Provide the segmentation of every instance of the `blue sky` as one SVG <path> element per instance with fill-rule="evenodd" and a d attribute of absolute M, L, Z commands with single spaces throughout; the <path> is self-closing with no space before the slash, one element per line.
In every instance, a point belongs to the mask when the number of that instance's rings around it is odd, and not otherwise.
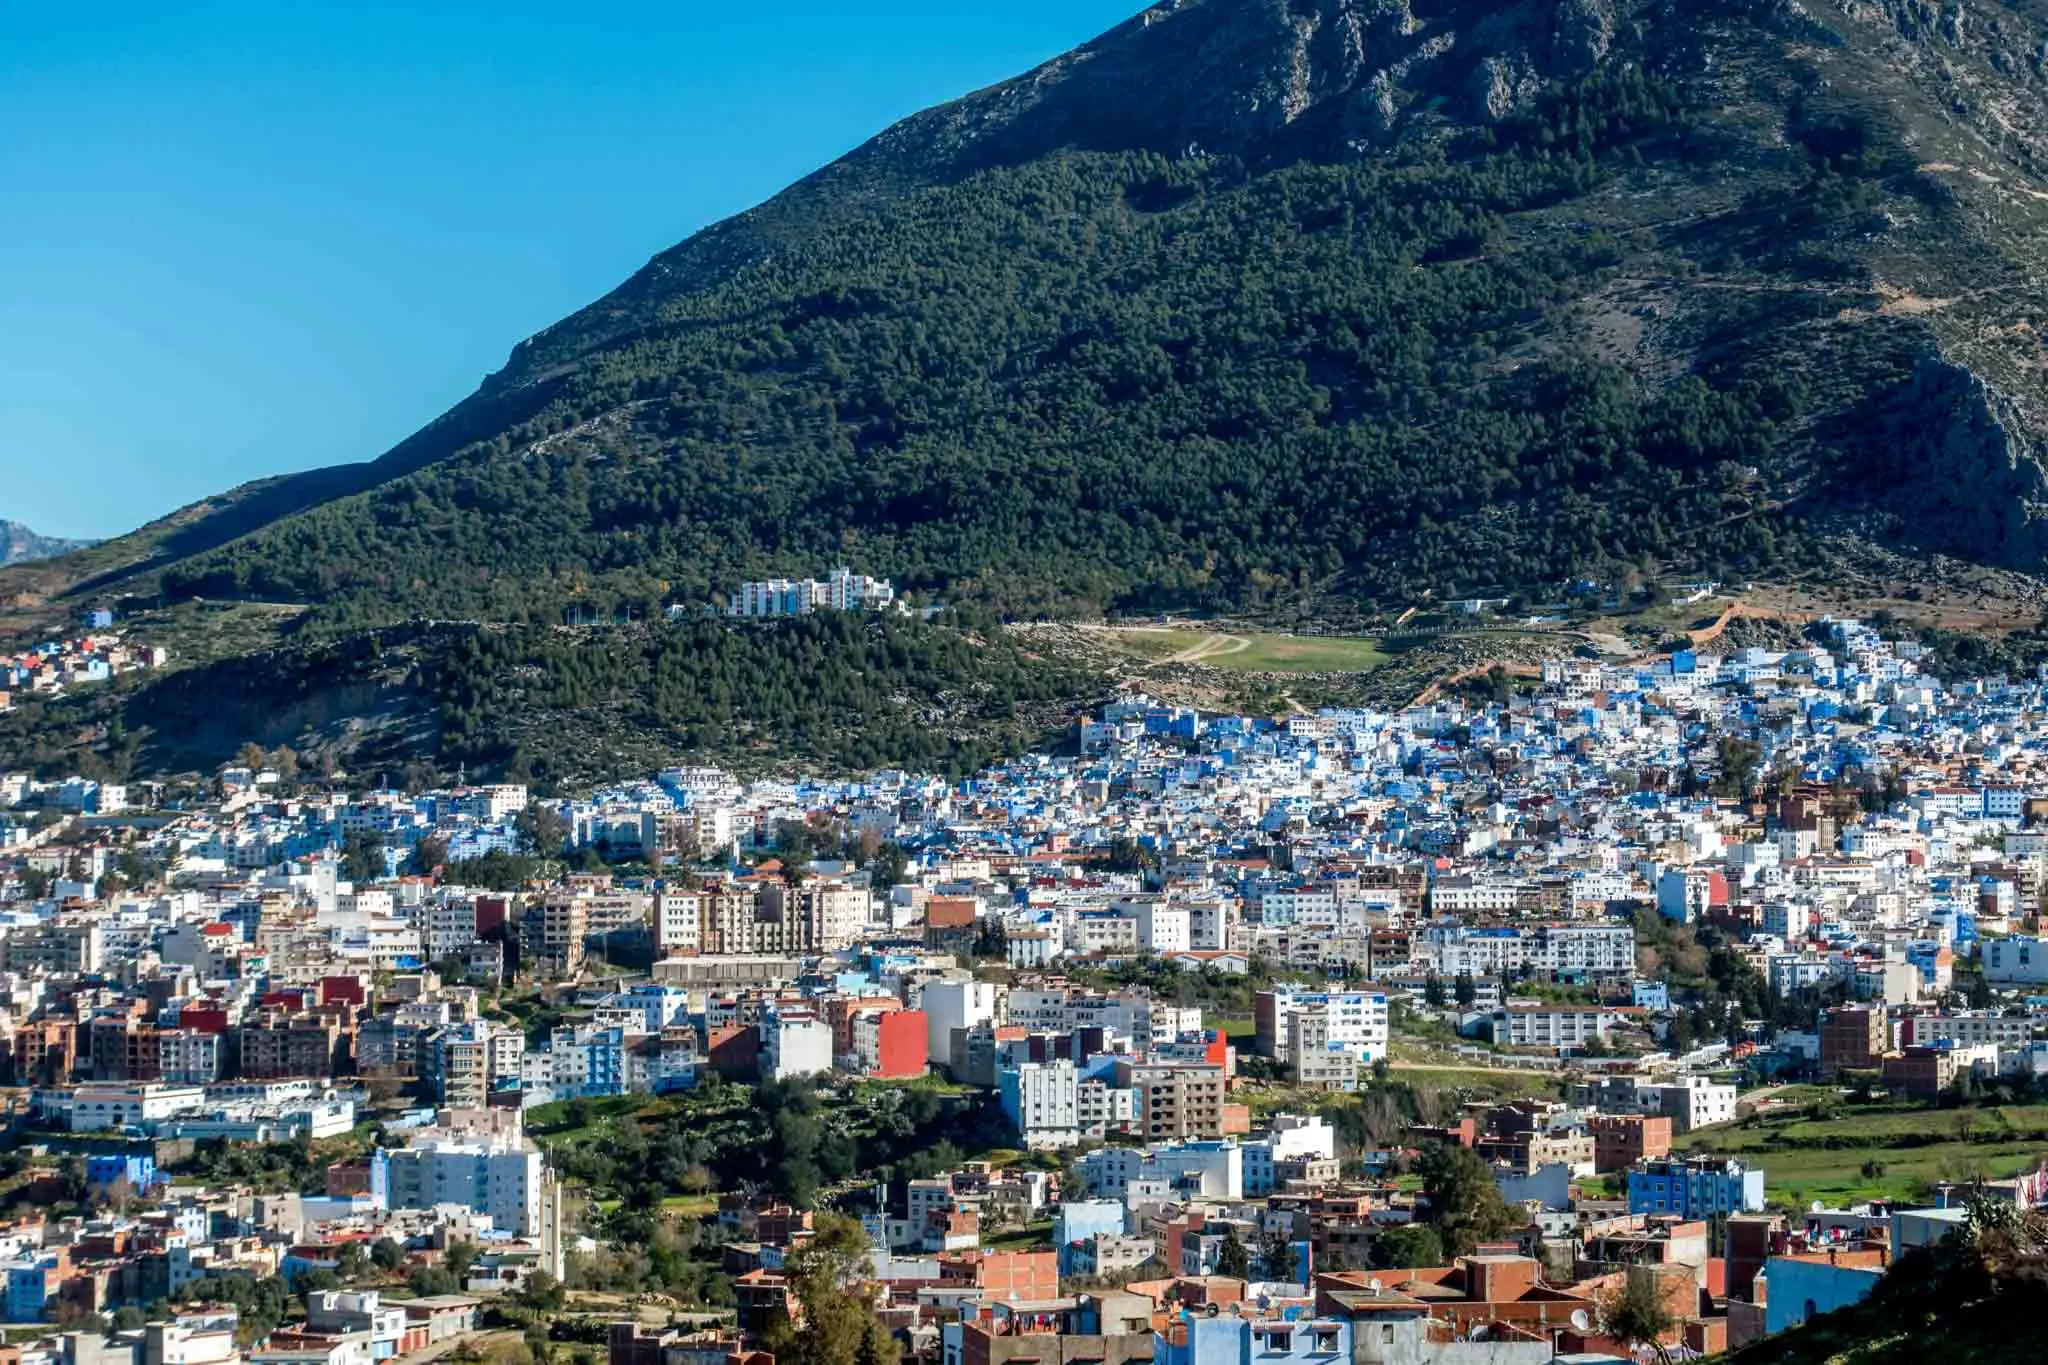
<path fill-rule="evenodd" d="M 661 249 L 765 197 L 911 111 L 1009 76 L 1096 34 L 1142 7 L 1141 0 L 840 0 L 440 3 L 435 1 L 113 3 L 10 6 L 0 67 L 0 405 L 0 515 L 52 535 L 109 536 L 248 478 L 373 457 L 465 395 L 522 338 L 603 293 Z"/>

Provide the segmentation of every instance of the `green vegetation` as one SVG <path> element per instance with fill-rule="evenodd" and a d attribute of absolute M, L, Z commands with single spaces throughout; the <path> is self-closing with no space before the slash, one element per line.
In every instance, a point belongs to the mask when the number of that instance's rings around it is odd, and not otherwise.
<path fill-rule="evenodd" d="M 1323 673 L 1364 672 L 1380 667 L 1391 657 L 1375 639 L 1305 636 L 1253 632 L 1248 634 L 1209 633 L 1196 630 L 1131 628 L 1105 632 L 1103 636 L 1114 648 L 1159 663 L 1182 655 L 1184 661 L 1230 672 Z"/>
<path fill-rule="evenodd" d="M 995 1251 L 1026 1251 L 1048 1248 L 1052 1245 L 1053 1221 L 1049 1219 L 1030 1223 L 998 1233 L 985 1239 L 988 1247 Z"/>
<path fill-rule="evenodd" d="M 1946 1365 L 2035 1365 L 2041 1358 L 2040 1309 L 2044 1284 L 2048 1284 L 2048 1224 L 2038 1211 L 2024 1213 L 1983 1200 L 1971 1204 L 1971 1222 L 1963 1238 L 1902 1256 L 1863 1303 L 1823 1315 L 1794 1331 L 1747 1346 L 1724 1359 L 1726 1365 L 1915 1365 L 1934 1359 Z"/>
<path fill-rule="evenodd" d="M 167 597 L 316 603 L 308 629 L 337 631 L 411 615 L 552 623 L 567 606 L 649 620 L 667 601 L 703 602 L 745 576 L 855 559 L 909 587 L 1012 612 L 1243 606 L 1523 583 L 1673 556 L 1731 573 L 1785 560 L 1800 524 L 1773 511 L 1758 481 L 1783 477 L 1834 372 L 1786 368 L 1765 333 L 1677 380 L 1651 385 L 1590 350 L 1556 346 L 1577 304 L 1654 247 L 1644 267 L 1679 276 L 1723 261 L 1725 245 L 1632 243 L 1598 230 L 1557 231 L 1558 206 L 1656 186 L 1662 174 L 1742 186 L 1788 247 L 1882 201 L 1878 159 L 1825 158 L 1796 142 L 1733 144 L 1682 80 L 1620 58 L 1497 122 L 1402 140 L 1364 159 L 1341 137 L 1279 159 L 1170 153 L 1014 129 L 1026 152 L 948 175 L 929 164 L 882 209 L 806 190 L 807 218 L 765 257 L 724 270 L 663 269 L 593 311 L 548 331 L 475 399 L 393 455 L 383 481 L 171 566 L 160 577 Z M 1792 292 L 1777 305 L 1788 321 L 1839 311 Z M 1815 177 L 1839 191 L 1815 212 Z"/>
<path fill-rule="evenodd" d="M 550 628 L 401 627 L 301 645 L 28 703 L 0 718 L 0 767 L 113 777 L 212 768 L 251 742 L 300 747 L 306 774 L 345 765 L 366 775 L 401 771 L 418 787 L 451 778 L 459 767 L 536 783 L 568 785 L 654 769 L 683 751 L 743 768 L 795 761 L 846 770 L 895 764 L 959 773 L 1038 742 L 1101 686 L 1091 675 L 1031 655 L 999 630 L 984 635 L 892 617 L 825 613 L 784 622 L 736 624 L 699 617 L 671 624 L 573 630 Z M 368 715 L 372 723 L 359 729 L 339 724 L 339 717 Z"/>
<path fill-rule="evenodd" d="M 1025 740 L 1094 686 L 1000 638 L 998 618 L 1193 610 L 1293 623 L 1462 593 L 1553 594 L 1560 579 L 1824 572 L 1851 533 L 2035 567 L 2047 560 L 2026 404 L 2004 399 L 2037 377 L 2034 334 L 2010 300 L 2033 298 L 2038 172 L 1997 110 L 2034 104 L 2039 25 L 2018 15 L 1928 56 L 1931 26 L 1867 7 L 1765 6 L 1742 0 L 1597 5 L 1598 43 L 1543 40 L 1480 0 L 1447 0 L 1419 24 L 1300 47 L 1291 19 L 1334 5 L 1191 5 L 1112 35 L 1091 55 L 917 118 L 754 212 L 691 239 L 593 307 L 534 336 L 477 393 L 374 464 L 257 483 L 71 558 L 5 570 L 8 625 L 35 629 L 105 597 L 191 644 L 192 668 L 23 706 L 0 722 L 0 765 L 111 776 L 207 768 L 251 738 L 357 771 L 425 764 L 569 783 L 657 765 L 684 751 L 727 762 L 961 768 Z M 837 562 L 893 577 L 917 602 L 950 601 L 958 630 L 824 620 L 742 630 L 694 616 L 748 577 L 821 572 Z M 1209 661 L 1249 672 L 1354 674 L 1384 661 L 1373 642 L 1257 635 Z M 1313 702 L 1327 680 L 1235 680 L 1260 709 Z M 1713 780 L 1742 786 L 1752 755 L 1728 750 Z M 1275 120 L 1272 91 L 1299 85 L 1310 107 Z M 1469 684 L 1499 696 L 1514 686 L 1505 670 Z M 1160 658 L 1178 641 L 1135 638 L 1130 648 Z M 1943 178 L 1941 157 L 1991 169 Z M 563 635 L 569 619 L 629 624 Z"/>
<path fill-rule="evenodd" d="M 767 1348 L 786 1365 L 898 1365 L 899 1346 L 892 1332 L 878 1319 L 872 1299 L 848 1291 L 869 1269 L 870 1244 L 857 1221 L 827 1214 L 818 1219 L 815 1234 L 790 1253 L 785 1266 L 795 1311 L 789 1320 L 774 1323 L 764 1335 Z"/>
<path fill-rule="evenodd" d="M 2000 1178 L 2033 1169 L 2048 1157 L 2048 1102 L 1942 1109 L 1893 1103 L 1851 1104 L 1829 1099 L 1807 1108 L 1690 1135 L 1677 1145 L 1684 1151 L 1740 1156 L 1766 1170 L 1767 1194 L 1774 1203 L 1800 1209 L 1816 1198 L 1833 1206 L 1879 1199 L 1905 1202 L 1924 1198 L 1933 1184 L 1945 1182 L 1965 1186 L 1978 1179 Z"/>
<path fill-rule="evenodd" d="M 1524 1226 L 1527 1214 L 1508 1208 L 1489 1165 L 1469 1148 L 1451 1143 L 1437 1143 L 1425 1150 L 1418 1164 L 1417 1174 L 1422 1178 L 1423 1218 L 1439 1239 L 1444 1252 L 1454 1257 L 1470 1254 L 1478 1244 L 1496 1240 Z"/>
<path fill-rule="evenodd" d="M 565 1177 L 600 1198 L 618 1200 L 618 1215 L 640 1231 L 668 1197 L 737 1189 L 771 1193 L 805 1209 L 818 1205 L 826 1191 L 900 1182 L 949 1168 L 969 1155 L 984 1151 L 1007 1130 L 991 1093 L 912 1084 L 820 1090 L 805 1082 L 771 1083 L 755 1088 L 718 1082 L 713 1076 L 690 1093 L 599 1110 L 592 1101 L 535 1111 L 542 1125 L 561 1124 L 555 1135 L 536 1134 Z"/>

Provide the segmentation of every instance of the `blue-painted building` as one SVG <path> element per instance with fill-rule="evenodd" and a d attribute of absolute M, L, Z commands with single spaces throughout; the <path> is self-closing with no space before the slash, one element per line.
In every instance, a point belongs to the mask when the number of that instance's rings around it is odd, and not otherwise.
<path fill-rule="evenodd" d="M 1061 1275 L 1075 1273 L 1071 1267 L 1074 1245 L 1098 1236 L 1118 1236 L 1125 1231 L 1125 1206 L 1115 1200 L 1074 1200 L 1061 1203 L 1054 1225 L 1054 1240 Z"/>
<path fill-rule="evenodd" d="M 1667 1158 L 1644 1161 L 1630 1171 L 1627 1185 L 1630 1214 L 1665 1214 L 1688 1218 L 1709 1218 L 1722 1214 L 1762 1211 L 1765 1205 L 1765 1172 L 1759 1168 L 1749 1168 L 1738 1159 L 1692 1159 Z"/>
<path fill-rule="evenodd" d="M 41 1322 L 57 1290 L 60 1271 L 58 1257 L 46 1255 L 27 1257 L 6 1264 L 5 1305 L 6 1321 L 18 1323 Z"/>
<path fill-rule="evenodd" d="M 153 1154 L 112 1154 L 91 1154 L 86 1159 L 86 1182 L 89 1190 L 95 1197 L 104 1198 L 113 1194 L 125 1183 L 128 1192 L 139 1197 L 166 1179 L 158 1173 Z"/>
<path fill-rule="evenodd" d="M 1866 1252 L 1858 1258 L 1859 1264 L 1845 1264 L 1823 1253 L 1811 1253 L 1802 1257 L 1776 1256 L 1767 1260 L 1764 1273 L 1767 1286 L 1766 1331 L 1774 1335 L 1803 1325 L 1817 1316 L 1862 1302 L 1873 1291 L 1883 1273 L 1882 1265 L 1859 1263 L 1877 1259 Z"/>
<path fill-rule="evenodd" d="M 1228 1316 L 1209 1317 L 1187 1310 L 1159 1341 L 1154 1365 L 1330 1365 L 1351 1361 L 1354 1325 L 1349 1319 L 1316 1317 L 1303 1308 L 1267 1318 Z"/>

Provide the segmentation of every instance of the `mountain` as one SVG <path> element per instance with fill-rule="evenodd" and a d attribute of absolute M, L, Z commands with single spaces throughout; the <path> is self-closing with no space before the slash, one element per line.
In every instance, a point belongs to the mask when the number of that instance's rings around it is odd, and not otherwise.
<path fill-rule="evenodd" d="M 663 604 L 708 602 L 740 579 L 854 565 L 918 594 L 1018 615 L 1173 609 L 1321 614 L 1662 567 L 1716 578 L 1817 575 L 1864 547 L 2048 571 L 2048 356 L 2039 333 L 2048 214 L 2048 5 L 2042 0 L 1385 0 L 1176 0 L 1018 78 L 910 118 L 761 206 L 664 252 L 608 296 L 520 344 L 478 391 L 376 461 L 253 484 L 85 554 L 0 576 L 0 604 L 25 617 L 126 594 L 128 611 L 198 602 L 268 604 L 319 640 L 412 619 L 553 624 L 570 608 L 651 620 Z"/>
<path fill-rule="evenodd" d="M 39 535 L 26 526 L 16 522 L 0 519 L 0 567 L 48 558 L 83 548 L 92 543 L 87 541 L 69 540 Z"/>

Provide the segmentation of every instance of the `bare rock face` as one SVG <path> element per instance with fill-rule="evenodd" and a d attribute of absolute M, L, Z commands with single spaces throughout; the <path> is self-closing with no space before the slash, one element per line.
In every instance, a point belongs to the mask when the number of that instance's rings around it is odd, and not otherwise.
<path fill-rule="evenodd" d="M 1615 20 L 1609 0 L 1560 0 L 1554 22 L 1552 48 L 1556 70 L 1576 74 L 1587 74 L 1608 55 L 1615 33 Z"/>

